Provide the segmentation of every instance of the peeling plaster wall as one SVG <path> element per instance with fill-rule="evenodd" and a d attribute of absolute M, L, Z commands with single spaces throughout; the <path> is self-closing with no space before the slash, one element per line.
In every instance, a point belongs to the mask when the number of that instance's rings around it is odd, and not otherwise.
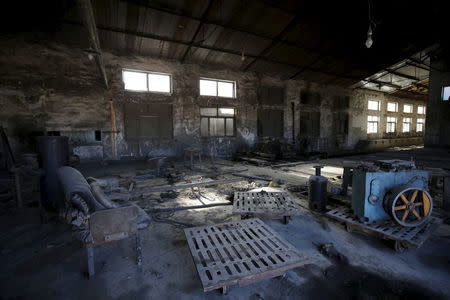
<path fill-rule="evenodd" d="M 284 140 L 292 143 L 293 131 L 297 145 L 300 126 L 300 111 L 321 110 L 320 138 L 326 142 L 326 152 L 359 147 L 367 140 L 391 139 L 422 136 L 416 133 L 385 135 L 386 100 L 398 101 L 400 111 L 404 102 L 414 104 L 414 112 L 417 112 L 417 101 L 395 98 L 381 93 L 346 89 L 330 86 L 324 86 L 300 80 L 283 80 L 249 72 L 240 72 L 153 58 L 132 56 L 124 57 L 105 52 L 104 57 L 110 86 L 108 90 L 104 88 L 96 66 L 83 51 L 59 45 L 31 43 L 18 40 L 1 39 L 0 44 L 0 62 L 2 70 L 0 74 L 0 123 L 5 127 L 15 149 L 27 152 L 26 139 L 30 134 L 48 131 L 59 131 L 68 137 L 73 148 L 80 146 L 92 146 L 96 149 L 102 144 L 104 158 L 112 158 L 112 135 L 115 135 L 118 157 L 139 156 L 181 155 L 185 147 L 199 146 L 206 155 L 230 156 L 237 150 L 248 150 L 258 141 L 257 125 L 258 88 L 262 86 L 282 87 L 284 91 Z M 141 103 L 164 103 L 173 105 L 173 138 L 134 142 L 128 141 L 124 135 L 124 106 L 126 102 Z M 236 108 L 236 137 L 206 138 L 200 136 L 200 119 L 199 108 L 208 106 L 228 106 Z M 124 91 L 122 80 L 122 68 L 145 70 L 172 74 L 173 90 L 171 95 Z M 237 98 L 233 99 L 199 96 L 199 76 L 237 81 Z M 333 126 L 334 100 L 338 96 L 348 96 L 350 100 L 349 108 L 345 110 L 349 115 L 349 130 L 346 136 L 333 137 Z M 379 134 L 366 135 L 368 98 L 381 100 L 381 111 L 375 114 L 382 116 Z M 319 92 L 322 100 L 320 107 L 310 108 L 300 103 L 300 95 L 303 90 Z M 111 100 L 115 109 L 117 133 L 112 132 L 110 104 Z M 102 130 L 102 141 L 94 141 L 94 130 Z M 415 130 L 415 114 L 411 114 L 413 126 Z M 292 102 L 295 108 L 294 122 L 292 116 Z"/>

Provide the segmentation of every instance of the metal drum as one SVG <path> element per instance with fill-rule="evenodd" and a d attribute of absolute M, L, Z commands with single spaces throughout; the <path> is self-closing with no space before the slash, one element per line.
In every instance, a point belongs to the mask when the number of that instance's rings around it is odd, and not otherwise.
<path fill-rule="evenodd" d="M 37 145 L 40 156 L 40 167 L 43 169 L 44 173 L 41 179 L 40 185 L 41 191 L 41 202 L 44 207 L 48 209 L 56 209 L 63 206 L 64 195 L 58 180 L 57 171 L 60 167 L 68 164 L 69 160 L 69 153 L 68 138 L 61 136 L 41 136 L 37 138 Z"/>

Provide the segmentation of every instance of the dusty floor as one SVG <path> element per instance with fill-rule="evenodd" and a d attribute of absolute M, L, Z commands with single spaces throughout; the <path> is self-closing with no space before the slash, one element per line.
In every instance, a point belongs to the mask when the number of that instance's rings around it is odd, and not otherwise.
<path fill-rule="evenodd" d="M 342 225 L 327 219 L 306 209 L 286 226 L 278 220 L 263 220 L 272 228 L 299 249 L 311 261 L 308 265 L 289 271 L 284 278 L 269 279 L 244 287 L 232 287 L 227 296 L 215 291 L 204 293 L 184 237 L 183 227 L 239 220 L 238 216 L 232 215 L 230 205 L 202 209 L 174 211 L 170 208 L 217 203 L 227 204 L 235 190 L 248 190 L 268 185 L 266 181 L 251 180 L 237 183 L 183 190 L 163 195 L 156 193 L 141 197 L 144 187 L 135 187 L 132 192 L 132 199 L 142 207 L 149 210 L 154 221 L 151 226 L 142 232 L 143 264 L 141 272 L 135 264 L 134 244 L 131 239 L 105 245 L 95 249 L 97 275 L 88 281 L 83 273 L 86 269 L 86 253 L 71 236 L 69 227 L 53 218 L 46 224 L 40 224 L 37 208 L 29 207 L 21 212 L 6 206 L 1 209 L 0 262 L 2 269 L 0 276 L 0 299 L 141 299 L 187 299 L 206 298 L 229 299 L 281 299 L 292 298 L 321 299 L 333 297 L 337 299 L 360 298 L 365 299 L 450 298 L 450 218 L 437 208 L 435 212 L 446 221 L 421 248 L 402 253 L 395 253 L 385 241 L 360 234 L 346 232 Z M 214 166 L 208 160 L 198 169 L 191 171 L 177 163 L 168 163 L 169 168 L 166 172 L 172 175 L 164 179 L 156 178 L 145 181 L 149 186 L 233 177 L 230 173 L 235 172 L 286 180 L 286 184 L 281 187 L 295 191 L 306 184 L 308 177 L 314 173 L 312 166 L 319 162 L 311 162 L 293 167 L 274 169 L 216 160 Z M 383 152 L 374 154 L 324 160 L 319 163 L 326 165 L 322 174 L 330 179 L 330 185 L 339 186 L 342 160 L 360 160 L 396 158 L 409 159 L 413 156 L 420 165 L 432 168 L 450 168 L 450 152 L 442 150 L 418 149 L 394 152 Z M 78 166 L 86 176 L 104 177 L 113 175 L 118 178 L 121 185 L 128 188 L 133 176 L 154 172 L 146 162 L 123 162 L 104 166 L 98 163 L 87 164 Z M 323 243 L 332 243 L 337 251 L 348 259 L 322 255 L 317 246 Z M 302 206 L 307 206 L 306 195 L 295 192 Z"/>

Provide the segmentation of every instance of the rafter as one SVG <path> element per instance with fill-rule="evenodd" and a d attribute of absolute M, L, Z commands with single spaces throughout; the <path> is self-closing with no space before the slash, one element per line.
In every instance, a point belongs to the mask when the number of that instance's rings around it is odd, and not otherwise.
<path fill-rule="evenodd" d="M 255 58 L 242 69 L 243 71 L 247 71 L 257 60 L 264 56 L 274 47 L 280 42 L 277 41 L 282 39 L 296 26 L 300 19 L 300 16 L 296 15 L 296 16 L 291 19 L 291 20 L 276 37 L 275 36 L 271 43 L 267 46 L 258 54 L 256 58 Z"/>
<path fill-rule="evenodd" d="M 189 46 L 190 42 L 186 41 L 163 36 L 142 32 L 125 29 L 122 28 L 97 24 L 97 29 L 110 32 L 118 33 L 156 40 L 170 42 L 183 45 Z M 287 66 L 300 69 L 304 68 L 305 70 L 313 72 L 327 75 L 332 76 L 337 76 L 338 74 L 331 72 L 324 71 L 302 65 L 285 62 L 273 59 L 266 57 L 259 57 L 255 54 L 247 53 L 246 56 L 250 58 L 257 58 L 264 61 L 268 62 Z M 222 53 L 225 53 L 238 56 L 240 57 L 243 54 L 239 51 L 228 49 L 221 48 L 213 46 L 206 45 L 198 42 L 194 42 L 191 46 L 196 48 L 205 49 Z M 63 20 L 64 23 L 79 26 L 83 25 L 79 22 L 70 20 Z M 341 78 L 352 80 L 360 80 L 360 77 L 342 76 Z"/>
<path fill-rule="evenodd" d="M 90 55 L 94 56 L 96 63 L 99 69 L 106 88 L 108 88 L 108 81 L 101 51 L 99 41 L 97 28 L 90 0 L 78 0 L 78 3 L 83 23 L 88 32 L 89 43 L 91 48 Z"/>
<path fill-rule="evenodd" d="M 187 55 L 191 49 L 205 21 L 207 16 L 211 9 L 214 2 L 214 0 L 209 0 L 209 2 L 203 13 L 196 30 L 193 36 L 192 37 L 191 42 L 190 42 L 181 59 L 181 63 L 183 63 L 184 62 Z"/>

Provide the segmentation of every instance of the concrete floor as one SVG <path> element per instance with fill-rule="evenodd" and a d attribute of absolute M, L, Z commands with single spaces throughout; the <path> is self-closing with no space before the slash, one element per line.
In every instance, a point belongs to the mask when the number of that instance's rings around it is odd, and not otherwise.
<path fill-rule="evenodd" d="M 15 209 L 4 207 L 0 210 L 1 246 L 0 299 L 176 299 L 216 298 L 221 299 L 322 299 L 327 298 L 346 299 L 350 298 L 375 299 L 435 298 L 448 299 L 450 294 L 450 218 L 438 209 L 434 210 L 444 218 L 444 223 L 420 249 L 411 249 L 405 253 L 396 253 L 383 241 L 362 234 L 346 232 L 343 226 L 305 209 L 286 226 L 278 220 L 263 220 L 293 245 L 310 260 L 310 264 L 287 272 L 284 278 L 269 279 L 244 287 L 232 287 L 227 296 L 215 291 L 204 293 L 184 237 L 183 227 L 187 225 L 193 226 L 238 220 L 231 212 L 230 205 L 211 208 L 152 214 L 154 221 L 150 227 L 142 231 L 143 265 L 140 271 L 135 264 L 134 244 L 131 239 L 105 245 L 95 249 L 97 275 L 88 281 L 85 276 L 86 265 L 85 252 L 71 236 L 69 227 L 53 218 L 46 224 L 40 224 L 37 208 L 30 207 L 20 212 Z M 231 177 L 229 173 L 222 176 L 217 174 L 233 171 L 260 176 L 265 175 L 286 180 L 286 187 L 303 186 L 314 171 L 315 162 L 288 168 L 274 169 L 221 161 L 213 167 L 208 161 L 201 168 L 191 171 L 176 164 L 172 172 L 178 172 L 183 181 L 190 180 Z M 244 181 L 239 183 L 189 190 L 179 190 L 175 198 L 161 198 L 158 193 L 142 198 L 133 199 L 144 208 L 153 209 L 227 202 L 234 190 L 248 190 L 267 185 L 264 181 Z M 319 161 L 324 164 L 323 175 L 329 177 L 331 185 L 339 186 L 342 160 L 363 160 L 383 158 L 414 158 L 426 167 L 450 168 L 450 153 L 444 150 L 413 149 L 404 151 L 379 153 Z M 102 176 L 121 175 L 120 182 L 127 187 L 127 180 L 137 173 L 145 173 L 149 166 L 141 162 L 102 165 L 96 163 L 78 166 L 86 176 Z M 335 250 L 348 259 L 322 255 L 316 246 L 323 243 L 333 243 Z M 306 198 L 297 193 L 300 204 L 307 206 Z"/>

